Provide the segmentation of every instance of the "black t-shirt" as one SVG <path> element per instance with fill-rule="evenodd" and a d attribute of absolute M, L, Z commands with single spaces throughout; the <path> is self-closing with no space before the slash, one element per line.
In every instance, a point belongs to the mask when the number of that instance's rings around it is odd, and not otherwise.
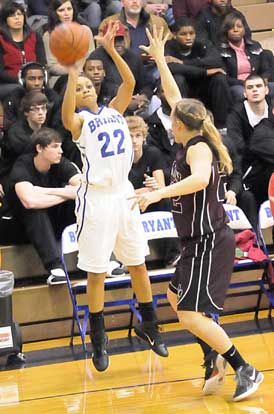
<path fill-rule="evenodd" d="M 129 173 L 129 179 L 133 185 L 135 190 L 144 187 L 143 180 L 144 182 L 144 174 L 151 176 L 153 172 L 160 169 L 164 170 L 164 163 L 162 159 L 162 155 L 159 149 L 153 146 L 147 145 L 143 145 L 143 156 L 139 159 L 137 163 L 133 163 L 132 167 Z"/>
<path fill-rule="evenodd" d="M 15 192 L 15 184 L 22 182 L 29 182 L 35 186 L 53 188 L 64 187 L 74 175 L 78 173 L 77 167 L 64 157 L 62 157 L 60 163 L 52 165 L 46 173 L 41 173 L 35 168 L 34 161 L 34 154 L 24 154 L 17 159 L 12 169 L 9 180 L 9 188 L 7 196 L 10 206 L 15 208 L 20 206 L 21 204 Z"/>

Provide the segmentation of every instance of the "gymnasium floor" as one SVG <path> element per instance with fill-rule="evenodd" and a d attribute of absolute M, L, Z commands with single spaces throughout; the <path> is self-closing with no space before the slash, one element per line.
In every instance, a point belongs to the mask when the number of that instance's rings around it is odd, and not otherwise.
<path fill-rule="evenodd" d="M 86 359 L 78 338 L 73 349 L 68 346 L 69 338 L 26 344 L 23 349 L 27 359 L 24 366 L 5 367 L 6 358 L 0 359 L 0 414 L 85 414 L 89 413 L 104 414 L 150 414 L 174 413 L 203 414 L 207 413 L 218 414 L 274 414 L 274 336 L 273 321 L 267 318 L 266 312 L 261 312 L 259 322 L 255 323 L 252 314 L 222 317 L 221 323 L 234 339 L 235 344 L 248 360 L 264 373 L 265 379 L 257 393 L 248 400 L 238 403 L 230 402 L 235 385 L 233 372 L 228 369 L 226 382 L 219 395 L 203 397 L 201 391 L 203 380 L 202 356 L 199 346 L 194 343 L 192 337 L 184 331 L 179 330 L 179 324 L 167 324 L 162 326 L 163 336 L 169 347 L 169 358 L 159 358 L 134 336 L 128 340 L 126 331 L 109 332 L 109 352 L 111 356 L 109 369 L 103 373 L 96 372 L 90 361 L 90 354 Z"/>

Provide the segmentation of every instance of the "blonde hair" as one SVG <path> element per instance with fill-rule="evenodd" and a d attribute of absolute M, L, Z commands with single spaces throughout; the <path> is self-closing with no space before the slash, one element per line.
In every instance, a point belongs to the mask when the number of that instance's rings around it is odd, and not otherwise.
<path fill-rule="evenodd" d="M 139 116 L 128 116 L 126 117 L 125 117 L 128 127 L 130 131 L 140 130 L 142 133 L 144 137 L 144 140 L 147 136 L 148 131 L 148 127 L 145 121 Z"/>
<path fill-rule="evenodd" d="M 194 99 L 190 99 L 184 98 L 176 104 L 174 112 L 175 117 L 185 124 L 186 127 L 191 130 L 202 130 L 203 134 L 208 140 L 217 153 L 220 164 L 221 170 L 225 172 L 229 175 L 233 171 L 232 163 L 231 159 L 229 155 L 226 147 L 223 143 L 219 132 L 212 122 L 212 121 L 204 105 L 198 100 Z"/>

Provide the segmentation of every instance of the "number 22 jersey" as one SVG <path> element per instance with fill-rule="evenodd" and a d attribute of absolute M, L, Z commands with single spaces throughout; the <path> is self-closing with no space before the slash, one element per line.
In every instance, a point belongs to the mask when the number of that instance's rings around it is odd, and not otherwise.
<path fill-rule="evenodd" d="M 81 109 L 78 113 L 84 120 L 80 137 L 75 142 L 80 151 L 83 165 L 82 174 L 82 179 L 87 183 L 99 187 L 117 187 L 128 182 L 128 175 L 132 165 L 133 155 L 132 142 L 126 120 L 119 112 L 114 109 L 102 106 L 97 113 L 93 113 L 87 108 Z"/>

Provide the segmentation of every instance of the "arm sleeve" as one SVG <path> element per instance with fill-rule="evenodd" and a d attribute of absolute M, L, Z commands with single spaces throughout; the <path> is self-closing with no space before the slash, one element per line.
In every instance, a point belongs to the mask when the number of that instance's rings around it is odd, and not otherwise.
<path fill-rule="evenodd" d="M 33 145 L 29 134 L 28 134 L 21 128 L 14 124 L 15 125 L 10 127 L 7 133 L 7 137 L 5 141 L 5 147 L 12 158 L 15 158 L 24 153 L 31 152 L 33 149 Z"/>
<path fill-rule="evenodd" d="M 169 63 L 168 66 L 173 75 L 179 74 L 183 75 L 187 75 L 190 79 L 196 79 L 201 77 L 205 77 L 207 72 L 205 68 L 198 67 L 188 64 L 188 65 L 176 63 Z"/>
<path fill-rule="evenodd" d="M 36 53 L 37 61 L 44 66 L 45 66 L 47 61 L 46 58 L 45 50 L 43 41 L 42 36 L 38 33 L 36 33 Z"/>
<path fill-rule="evenodd" d="M 17 77 L 11 75 L 6 72 L 4 67 L 3 54 L 3 49 L 1 45 L 0 46 L 0 82 L 3 83 L 17 83 L 18 81 Z"/>
<path fill-rule="evenodd" d="M 162 159 L 162 155 L 159 149 L 153 146 L 148 145 L 147 148 L 147 157 L 149 161 L 151 170 L 153 172 L 157 170 L 164 170 L 165 165 Z"/>
<path fill-rule="evenodd" d="M 14 185 L 21 182 L 32 182 L 32 178 L 30 172 L 29 172 L 27 167 L 25 164 L 24 160 L 20 157 L 21 158 L 18 158 L 14 164 L 10 175 L 10 179 L 13 184 Z"/>
<path fill-rule="evenodd" d="M 194 59 L 186 60 L 185 63 L 186 65 L 191 64 L 189 65 L 194 65 L 198 67 L 202 67 L 207 69 L 214 68 L 221 68 L 222 66 L 222 60 L 220 54 L 215 47 L 209 44 L 204 46 L 204 56 Z"/>
<path fill-rule="evenodd" d="M 243 128 L 241 124 L 241 119 L 237 111 L 236 110 L 232 110 L 228 116 L 227 119 L 227 132 L 229 136 L 233 143 L 235 149 L 237 153 L 239 153 L 243 152 L 245 146 L 245 142 L 243 132 Z"/>
<path fill-rule="evenodd" d="M 60 163 L 56 165 L 56 169 L 55 173 L 58 178 L 60 182 L 60 183 L 67 184 L 71 178 L 75 175 L 79 173 L 79 171 L 75 165 L 70 161 L 64 157 L 63 156 L 60 162 Z"/>

